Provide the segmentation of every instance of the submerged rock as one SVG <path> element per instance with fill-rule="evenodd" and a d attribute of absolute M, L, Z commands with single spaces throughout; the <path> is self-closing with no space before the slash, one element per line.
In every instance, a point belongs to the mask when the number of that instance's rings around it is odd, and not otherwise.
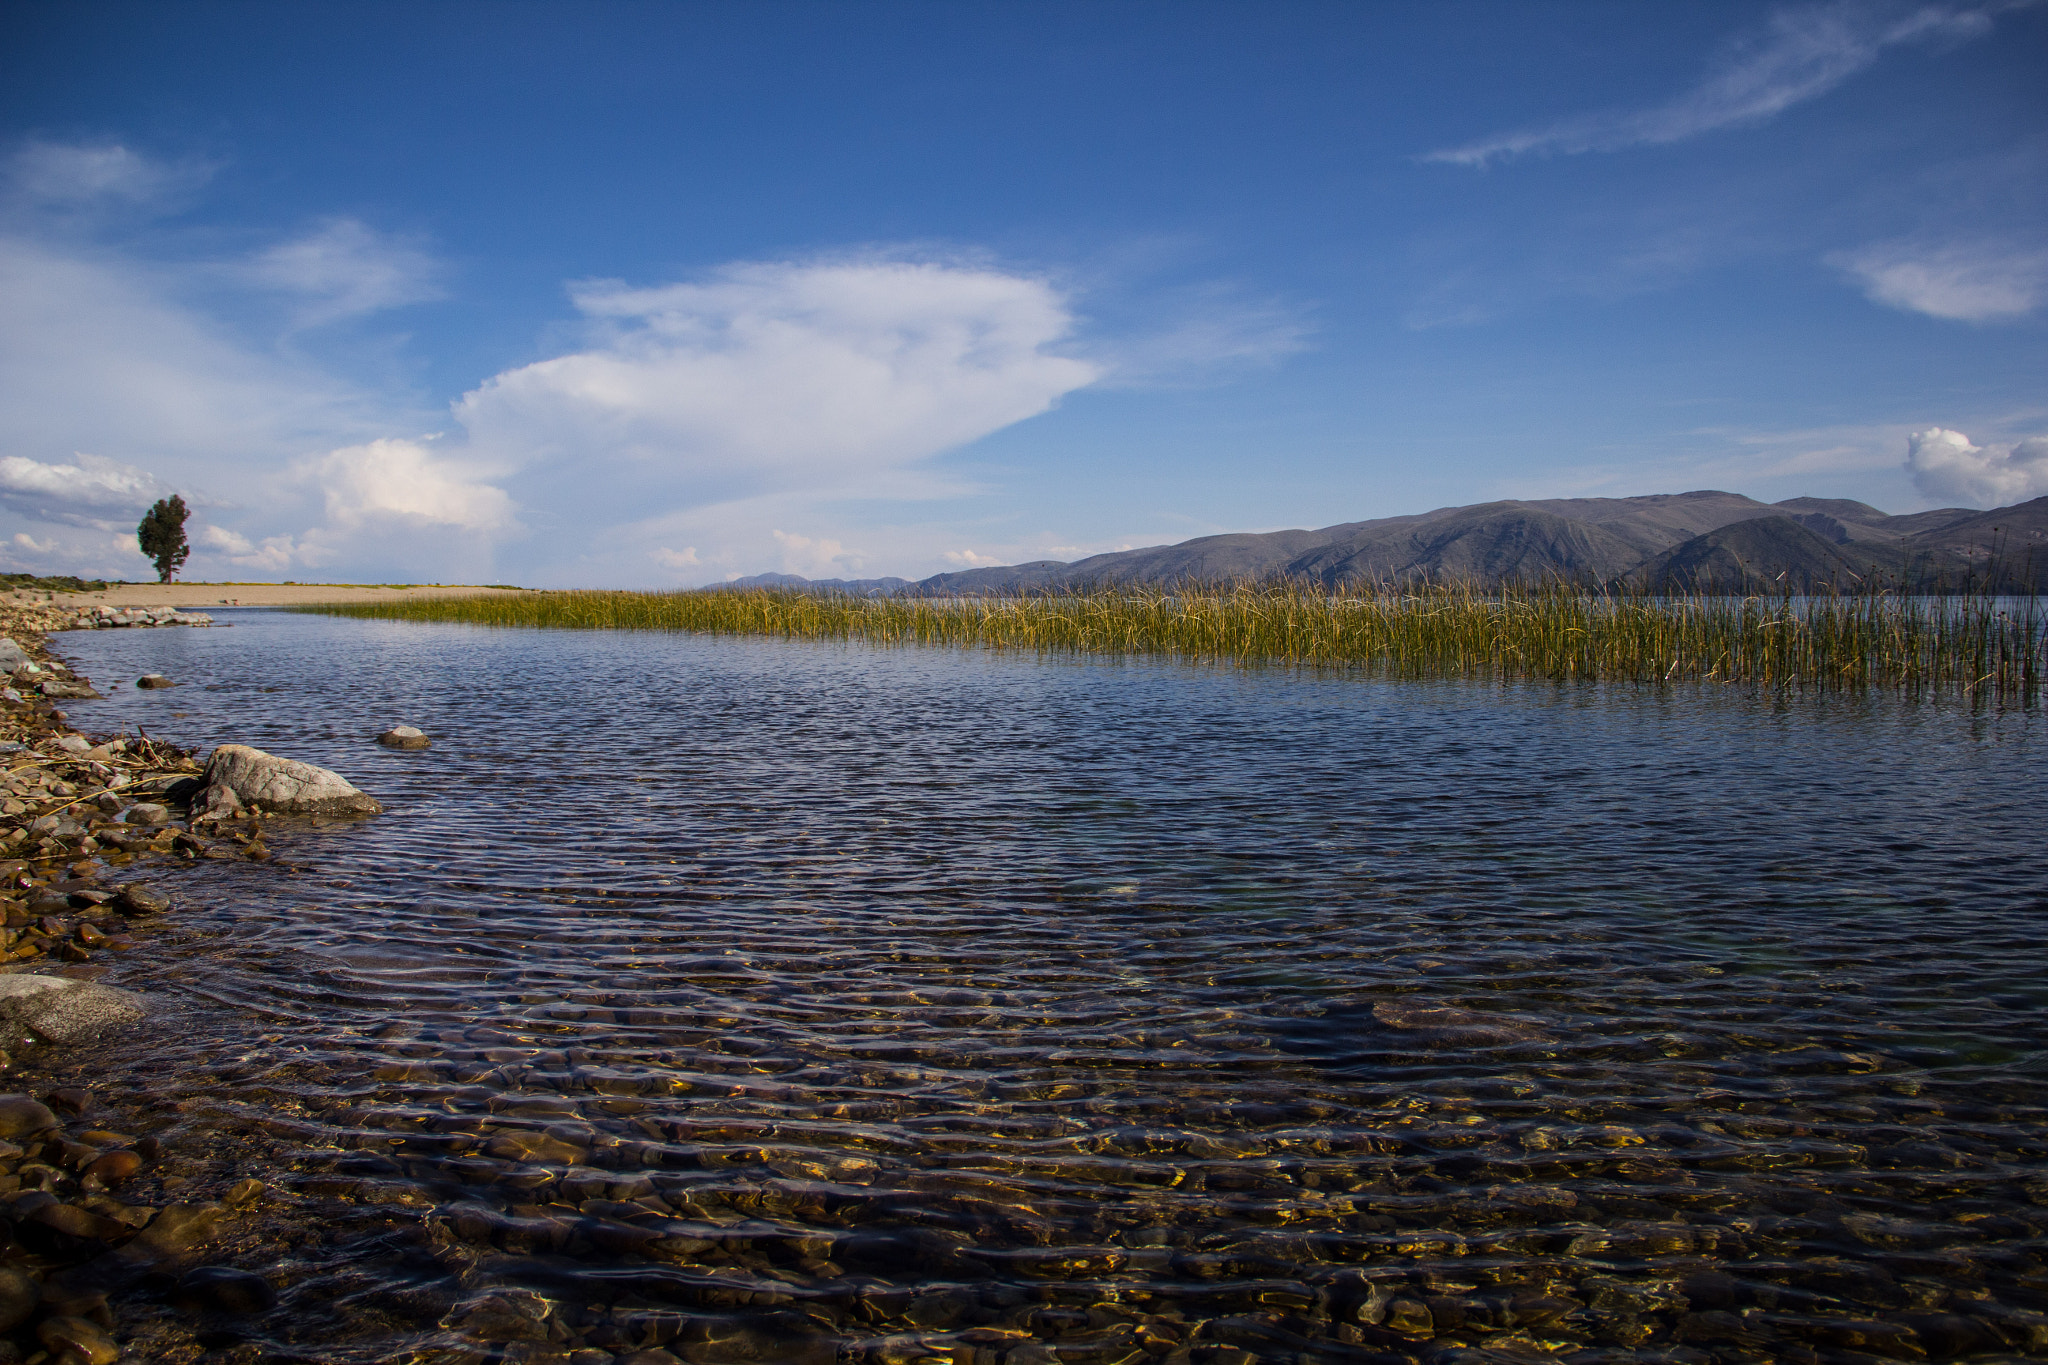
<path fill-rule="evenodd" d="M 416 727 L 401 725 L 377 735 L 377 743 L 391 748 L 409 750 L 419 750 L 429 748 L 431 742 L 428 736 Z"/>
<path fill-rule="evenodd" d="M 136 687 L 143 689 L 160 689 L 173 687 L 177 685 L 166 676 L 161 674 L 152 673 L 144 675 L 137 680 Z"/>
<path fill-rule="evenodd" d="M 221 745 L 212 752 L 204 772 L 205 791 L 195 805 L 210 814 L 230 814 L 248 805 L 279 814 L 335 815 L 364 815 L 381 813 L 381 804 L 332 771 L 306 763 L 277 757 L 245 745 Z"/>
<path fill-rule="evenodd" d="M 86 1040 L 109 1028 L 141 1021 L 145 1014 L 139 996 L 123 990 L 57 977 L 28 974 L 0 975 L 0 1021 L 29 1030 L 52 1043 L 65 1044 Z"/>
<path fill-rule="evenodd" d="M 1505 1016 L 1485 1014 L 1447 1006 L 1429 1006 L 1405 1000 L 1382 1001 L 1373 1007 L 1372 1014 L 1377 1021 L 1388 1027 L 1416 1034 L 1419 1042 L 1444 1045 L 1497 1045 L 1537 1040 L 1545 1037 L 1541 1031 L 1525 1021 Z"/>
<path fill-rule="evenodd" d="M 176 1297 L 181 1303 L 205 1311 L 245 1314 L 267 1310 L 276 1303 L 276 1292 L 264 1278 L 252 1272 L 231 1267 L 215 1265 L 199 1267 L 187 1272 L 178 1282 Z"/>

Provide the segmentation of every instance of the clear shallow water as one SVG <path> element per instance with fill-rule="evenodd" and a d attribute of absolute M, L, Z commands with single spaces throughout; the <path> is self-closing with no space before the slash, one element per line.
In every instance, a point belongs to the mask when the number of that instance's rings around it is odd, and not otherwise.
<path fill-rule="evenodd" d="M 278 862 L 164 873 L 185 908 L 117 977 L 160 1004 L 156 1024 L 79 1062 L 205 1148 L 191 1191 L 282 1162 L 272 1218 L 302 1228 L 229 1249 L 285 1286 L 277 1312 L 212 1328 L 210 1351 L 296 1359 L 620 1359 L 656 1346 L 687 1360 L 1043 1362 L 1173 1360 L 2020 1358 L 2048 1351 L 2048 1091 L 2041 721 L 1874 700 L 1764 702 L 1732 692 L 1516 688 L 731 639 L 478 631 L 237 612 L 234 630 L 73 632 L 55 643 L 112 695 L 69 708 L 75 724 L 199 743 L 239 741 L 337 768 L 388 804 L 377 820 L 270 833 Z M 370 736 L 403 721 L 436 736 L 427 753 L 387 753 Z M 154 694 L 109 686 L 151 670 L 186 684 Z"/>

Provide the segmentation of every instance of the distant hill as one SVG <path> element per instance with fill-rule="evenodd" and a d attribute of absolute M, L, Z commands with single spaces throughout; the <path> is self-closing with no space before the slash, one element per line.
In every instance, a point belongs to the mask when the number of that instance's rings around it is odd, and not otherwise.
<path fill-rule="evenodd" d="M 1561 579 L 1591 586 L 1628 584 L 1721 591 L 1787 586 L 1798 591 L 1829 584 L 1985 585 L 2008 589 L 2048 586 L 2048 497 L 1988 512 L 1951 508 L 1896 517 L 1852 500 L 1799 498 L 1768 504 L 1725 491 L 1609 499 L 1508 500 L 1305 530 L 1225 534 L 1066 561 L 1044 560 L 937 575 L 914 583 L 899 579 L 809 581 L 789 575 L 764 574 L 731 586 L 776 584 L 867 595 L 978 595 L 1109 585 L 1297 579 L 1325 584 L 1464 580 L 1491 584 Z"/>
<path fill-rule="evenodd" d="M 732 589 L 759 587 L 788 586 L 859 596 L 892 596 L 914 586 L 910 580 L 897 577 L 850 580 L 845 579 L 811 580 L 800 576 L 777 573 L 763 573 L 711 586 Z"/>

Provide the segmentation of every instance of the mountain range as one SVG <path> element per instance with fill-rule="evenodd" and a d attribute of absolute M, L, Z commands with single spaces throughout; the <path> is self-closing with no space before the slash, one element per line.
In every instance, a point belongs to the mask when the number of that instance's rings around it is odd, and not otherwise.
<path fill-rule="evenodd" d="M 1117 551 L 1070 562 L 1048 560 L 940 574 L 915 582 L 899 578 L 811 580 L 780 573 L 738 579 L 727 587 L 779 586 L 862 595 L 953 596 L 1045 591 L 1107 585 L 1244 582 L 1286 578 L 1332 586 L 1367 582 L 1464 581 L 1488 585 L 1557 579 L 1592 586 L 1642 586 L 1660 590 L 1742 591 L 1769 588 L 1965 585 L 2009 590 L 2037 588 L 2048 575 L 2048 497 L 1990 511 L 1951 508 L 1894 516 L 1858 501 L 1801 497 L 1768 504 L 1725 491 L 1629 497 L 1499 501 L 1303 530 L 1211 535 L 1175 544 Z"/>

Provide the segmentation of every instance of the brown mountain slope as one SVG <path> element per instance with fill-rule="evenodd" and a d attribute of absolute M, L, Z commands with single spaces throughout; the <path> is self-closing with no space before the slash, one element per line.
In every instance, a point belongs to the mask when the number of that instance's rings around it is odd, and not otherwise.
<path fill-rule="evenodd" d="M 1626 576 L 1631 581 L 1658 592 L 1811 591 L 1831 586 L 1851 591 L 1899 567 L 1895 555 L 1878 556 L 1863 546 L 1837 542 L 1788 515 L 1777 513 L 1728 525 L 1691 539 L 1655 557 Z"/>
<path fill-rule="evenodd" d="M 1929 513 L 1892 520 L 1922 523 L 1925 527 L 1906 537 L 1901 544 L 1912 556 L 1909 567 L 1915 578 L 1938 577 L 1952 582 L 1960 579 L 2012 589 L 2048 588 L 2048 496 L 1986 512 L 1965 512 L 1961 517 L 1924 524 L 1943 514 Z"/>
<path fill-rule="evenodd" d="M 1642 581 L 1645 573 L 1712 584 L 1750 580 L 1816 585 L 1830 581 L 1851 584 L 1876 573 L 1893 583 L 1982 581 L 1997 546 L 2004 566 L 2032 563 L 2028 574 L 2048 569 L 2048 498 L 1990 513 L 1947 509 L 1896 517 L 1851 499 L 1794 498 L 1773 505 L 1721 490 L 1627 498 L 1510 500 L 1303 530 L 1228 534 L 1099 555 L 1072 563 L 1049 560 L 937 575 L 903 590 L 924 595 L 1049 591 L 1108 583 L 1157 584 L 1299 578 L 1330 584 L 1415 578 L 1528 581 L 1557 577 L 1584 582 Z M 2018 583 L 2020 576 L 2008 566 L 1999 582 Z"/>
<path fill-rule="evenodd" d="M 1431 515 L 1413 525 L 1390 527 L 1374 522 L 1350 536 L 1293 559 L 1284 568 L 1285 575 L 1335 585 L 1347 582 L 1428 579 L 1532 582 L 1557 576 L 1590 583 L 1604 581 L 1623 572 L 1643 558 L 1635 543 L 1605 526 L 1571 519 L 1519 502 L 1502 502 Z"/>

